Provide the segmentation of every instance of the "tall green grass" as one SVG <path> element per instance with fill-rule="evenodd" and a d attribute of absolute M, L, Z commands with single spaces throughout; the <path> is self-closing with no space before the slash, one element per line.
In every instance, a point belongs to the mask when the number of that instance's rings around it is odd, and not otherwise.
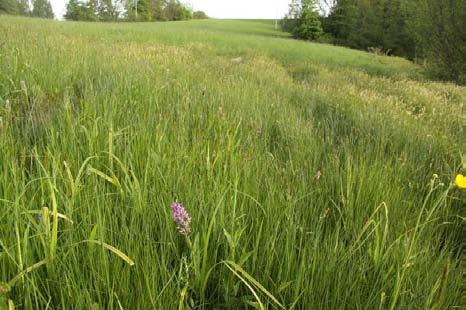
<path fill-rule="evenodd" d="M 173 23 L 105 24 L 56 22 L 0 16 L 0 283 L 0 303 L 27 309 L 222 309 L 264 308 L 289 309 L 408 309 L 461 307 L 461 273 L 458 255 L 465 208 L 460 191 L 450 184 L 460 166 L 464 143 L 464 116 L 465 88 L 424 80 L 421 69 L 403 59 L 379 56 L 332 46 L 295 41 L 272 29 L 274 24 L 254 21 L 196 21 Z M 168 206 L 174 201 L 181 201 L 192 216 L 192 233 L 187 237 L 178 234 Z"/>

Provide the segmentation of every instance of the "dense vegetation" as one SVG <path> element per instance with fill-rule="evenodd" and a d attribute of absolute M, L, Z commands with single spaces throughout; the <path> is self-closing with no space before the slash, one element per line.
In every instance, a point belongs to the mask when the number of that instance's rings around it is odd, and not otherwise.
<path fill-rule="evenodd" d="M 131 0 L 127 3 L 126 14 L 127 19 L 137 21 L 176 21 L 192 19 L 194 14 L 183 4 L 178 0 L 140 0 L 136 1 L 136 5 L 133 5 Z"/>
<path fill-rule="evenodd" d="M 297 38 L 317 40 L 323 33 L 318 24 L 321 23 L 325 33 L 323 39 L 329 42 L 359 49 L 370 50 L 391 55 L 401 56 L 421 62 L 426 61 L 429 69 L 433 76 L 461 83 L 466 83 L 466 1 L 461 0 L 325 0 L 293 0 L 290 5 L 290 11 L 282 23 L 284 30 L 292 32 Z M 319 9 L 329 13 L 317 22 L 315 16 Z M 304 25 L 312 26 L 311 30 L 312 36 L 299 30 Z M 314 16 L 313 20 L 307 17 Z M 323 9 L 321 4 L 326 4 Z"/>
<path fill-rule="evenodd" d="M 0 0 L 0 14 L 19 15 L 26 16 L 30 16 L 44 18 L 54 18 L 54 14 L 49 0 L 32 0 L 31 2 L 28 0 Z"/>
<path fill-rule="evenodd" d="M 323 33 L 321 22 L 317 11 L 316 2 L 313 0 L 292 0 L 289 6 L 289 11 L 283 19 L 282 18 L 281 25 L 283 30 L 292 33 L 296 38 L 308 40 L 317 40 Z"/>
<path fill-rule="evenodd" d="M 461 273 L 458 252 L 464 236 L 460 230 L 465 220 L 464 195 L 451 183 L 461 164 L 466 88 L 424 80 L 417 65 L 401 58 L 383 56 L 327 45 L 291 40 L 285 33 L 274 30 L 273 22 L 204 20 L 179 23 L 71 23 L 1 16 L 0 21 L 0 259 L 0 303 L 27 309 L 242 309 L 246 308 L 407 309 L 461 309 Z M 192 217 L 189 236 L 180 235 L 172 219 L 170 204 L 180 201 Z"/>
<path fill-rule="evenodd" d="M 178 0 L 68 0 L 65 17 L 67 20 L 84 21 L 173 21 L 195 19 L 206 19 L 209 17 L 202 11 L 193 12 Z M 19 15 L 46 18 L 54 18 L 52 8 L 49 0 L 33 0 L 31 3 L 27 0 L 0 0 L 0 14 Z"/>

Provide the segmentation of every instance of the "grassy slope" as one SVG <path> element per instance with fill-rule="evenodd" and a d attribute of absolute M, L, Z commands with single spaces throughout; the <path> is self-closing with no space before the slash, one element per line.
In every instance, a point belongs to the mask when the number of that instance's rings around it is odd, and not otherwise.
<path fill-rule="evenodd" d="M 203 308 L 238 308 L 254 305 L 277 306 L 271 295 L 285 307 L 362 308 L 446 308 L 460 304 L 460 277 L 454 252 L 458 243 L 459 191 L 447 188 L 460 162 L 466 89 L 452 85 L 424 81 L 418 67 L 402 59 L 377 56 L 358 51 L 291 40 L 284 34 L 273 30 L 273 24 L 254 21 L 196 21 L 173 23 L 107 24 L 64 23 L 1 16 L 0 21 L 0 183 L 0 281 L 7 281 L 39 261 L 45 262 L 16 281 L 9 298 L 24 308 L 76 308 L 175 309 L 182 303 Z M 169 205 L 174 200 L 182 201 L 192 215 L 192 233 L 188 241 L 181 237 L 171 221 Z M 98 240 L 118 248 L 136 262 L 132 267 L 114 252 L 84 240 Z M 73 220 L 72 224 L 55 216 L 54 209 Z M 242 63 L 231 63 L 231 58 L 242 56 Z M 234 261 L 240 268 L 223 262 Z"/>

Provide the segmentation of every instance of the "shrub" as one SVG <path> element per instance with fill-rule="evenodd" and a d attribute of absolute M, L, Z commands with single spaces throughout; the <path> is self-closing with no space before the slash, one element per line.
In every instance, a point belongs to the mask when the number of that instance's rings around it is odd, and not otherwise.
<path fill-rule="evenodd" d="M 196 11 L 194 12 L 193 13 L 193 19 L 208 19 L 208 17 L 206 13 L 202 11 Z"/>

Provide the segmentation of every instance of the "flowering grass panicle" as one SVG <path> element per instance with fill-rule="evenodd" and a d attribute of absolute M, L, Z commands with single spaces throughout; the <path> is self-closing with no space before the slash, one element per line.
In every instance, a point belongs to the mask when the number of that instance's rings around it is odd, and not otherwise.
<path fill-rule="evenodd" d="M 177 226 L 179 232 L 183 235 L 188 235 L 191 231 L 190 227 L 191 219 L 190 215 L 188 213 L 181 203 L 175 202 L 171 204 L 171 206 L 173 219 L 175 223 Z"/>

